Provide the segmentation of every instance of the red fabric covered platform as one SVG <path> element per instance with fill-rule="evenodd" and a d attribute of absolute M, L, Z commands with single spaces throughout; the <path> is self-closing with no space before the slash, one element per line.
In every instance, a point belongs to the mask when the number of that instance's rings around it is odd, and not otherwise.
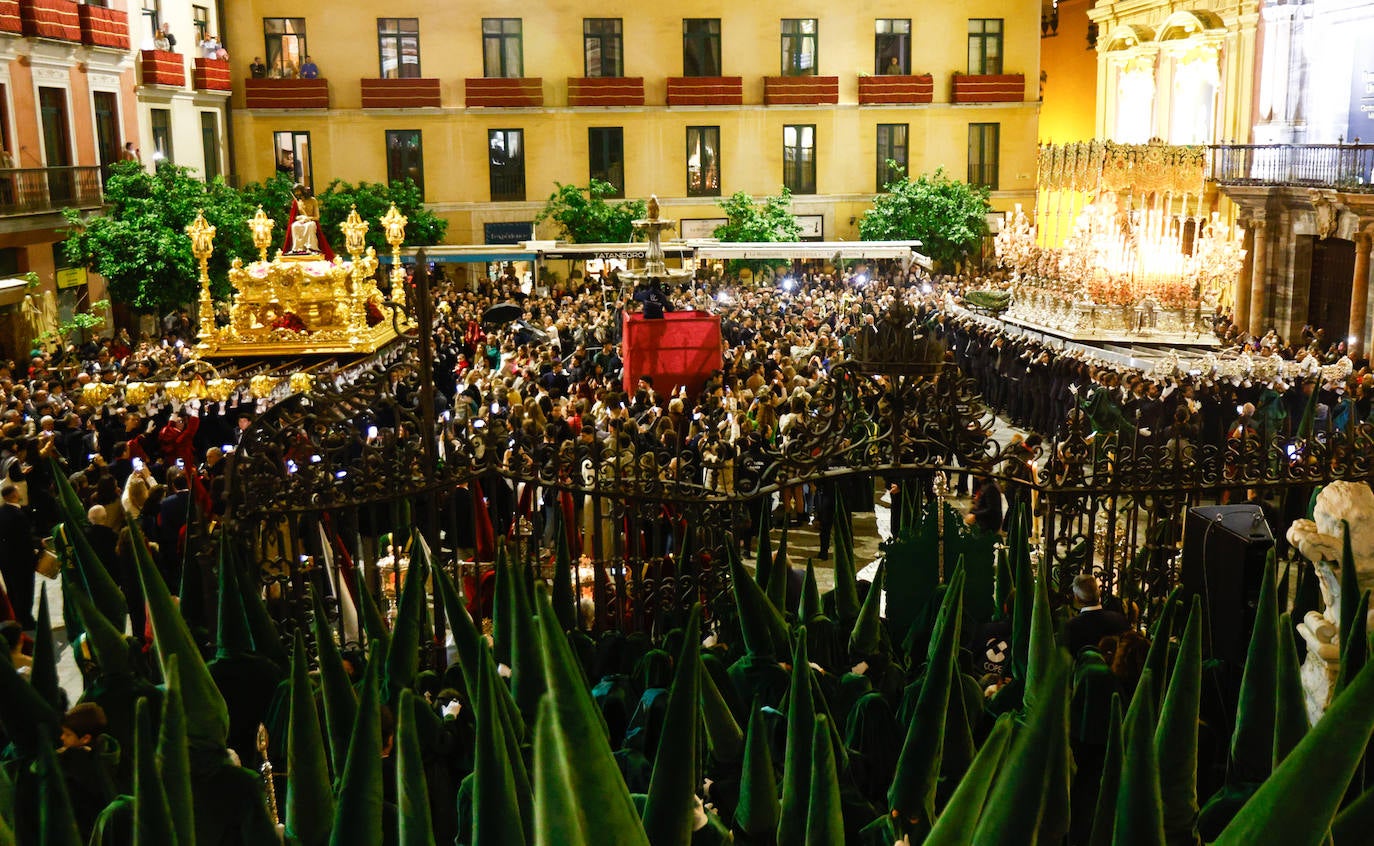
<path fill-rule="evenodd" d="M 718 316 L 703 311 L 675 311 L 665 313 L 664 319 L 646 319 L 640 314 L 625 314 L 623 328 L 623 385 L 626 393 L 632 393 L 640 377 L 650 376 L 659 395 L 666 396 L 684 384 L 693 396 L 701 391 L 708 376 L 723 366 L 721 322 Z"/>

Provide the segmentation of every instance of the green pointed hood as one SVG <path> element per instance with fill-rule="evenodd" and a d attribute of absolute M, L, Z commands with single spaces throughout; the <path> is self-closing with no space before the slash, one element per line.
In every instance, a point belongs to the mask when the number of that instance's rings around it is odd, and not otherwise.
<path fill-rule="evenodd" d="M 771 546 L 771 515 L 767 513 L 766 505 L 760 523 L 757 540 L 754 577 L 757 583 L 761 588 L 765 588 L 770 577 L 774 558 Z"/>
<path fill-rule="evenodd" d="M 1374 789 L 1364 790 L 1361 795 L 1342 809 L 1332 822 L 1331 833 L 1332 842 L 1338 846 L 1363 843 L 1368 839 L 1369 832 L 1374 829 Z"/>
<path fill-rule="evenodd" d="M 1008 554 L 1015 586 L 1012 613 L 1012 633 L 1011 676 L 1015 679 L 1025 681 L 1028 673 L 1034 597 L 1034 584 L 1030 563 L 1024 507 L 1017 507 L 1014 511 L 1008 539 Z"/>
<path fill-rule="evenodd" d="M 851 655 L 868 656 L 878 652 L 881 645 L 881 605 L 885 579 L 885 562 L 880 562 L 877 568 L 872 582 L 850 635 L 849 646 Z"/>
<path fill-rule="evenodd" d="M 155 749 L 156 739 L 152 730 L 147 699 L 137 701 L 134 761 L 134 832 L 133 843 L 137 846 L 177 846 L 178 842 L 165 789 L 158 769 Z"/>
<path fill-rule="evenodd" d="M 1160 777 L 1154 742 L 1155 730 L 1152 698 L 1147 684 L 1153 671 L 1146 669 L 1142 675 L 1124 723 L 1124 754 L 1116 807 L 1113 846 L 1165 846 L 1165 838 Z"/>
<path fill-rule="evenodd" d="M 162 713 L 157 744 L 157 763 L 178 844 L 193 844 L 195 839 L 194 806 L 191 778 L 191 770 L 185 713 L 181 693 L 179 659 L 174 656 L 169 660 L 162 706 Z"/>
<path fill-rule="evenodd" d="M 1031 589 L 1031 612 L 1025 681 L 1024 703 L 1029 707 L 1040 692 L 1038 688 L 1056 652 L 1053 623 L 1050 610 L 1046 580 L 1043 576 L 1033 576 L 1026 586 Z"/>
<path fill-rule="evenodd" d="M 701 710 L 707 743 L 714 761 L 723 764 L 738 764 L 744 748 L 744 736 L 722 693 L 710 673 L 703 665 L 701 673 Z"/>
<path fill-rule="evenodd" d="M 387 647 L 383 701 L 394 708 L 401 690 L 412 685 L 419 670 L 419 651 L 421 647 L 421 630 L 425 613 L 424 587 L 428 578 L 429 564 L 426 545 L 422 542 L 415 545 L 410 558 L 409 570 L 402 590 L 392 633 Z"/>
<path fill-rule="evenodd" d="M 241 558 L 233 555 L 227 533 L 221 533 L 223 545 L 222 558 L 235 564 L 242 604 L 248 622 L 255 653 L 273 661 L 284 670 L 289 669 L 290 660 L 280 634 L 265 605 L 258 580 L 253 576 L 257 563 L 250 560 L 246 562 Z"/>
<path fill-rule="evenodd" d="M 1356 604 L 1353 623 L 1347 634 L 1349 641 L 1341 645 L 1340 656 L 1340 671 L 1333 692 L 1338 694 L 1367 662 L 1369 649 L 1367 616 L 1370 602 L 1370 592 L 1364 591 Z"/>
<path fill-rule="evenodd" d="M 1013 595 L 1014 585 L 1009 557 L 1005 547 L 999 547 L 995 554 L 994 592 L 996 609 L 993 616 L 995 620 L 1005 619 L 1008 613 L 1007 604 Z"/>
<path fill-rule="evenodd" d="M 1261 843 L 1318 845 L 1323 842 L 1374 731 L 1374 667 L 1367 665 L 1351 681 L 1348 687 L 1334 699 L 1325 714 L 1244 805 L 1215 841 L 1216 846 L 1238 846 Z"/>
<path fill-rule="evenodd" d="M 751 654 L 762 657 L 786 655 L 788 642 L 785 627 L 778 612 L 767 598 L 757 583 L 744 569 L 727 544 L 727 554 L 741 633 L 746 651 Z"/>
<path fill-rule="evenodd" d="M 799 619 L 804 623 L 824 615 L 823 608 L 816 578 L 813 559 L 808 556 L 806 571 L 803 583 L 799 611 Z"/>
<path fill-rule="evenodd" d="M 99 610 L 84 591 L 72 590 L 64 594 L 64 598 L 75 611 L 101 675 L 110 676 L 128 675 L 132 673 L 128 644 L 124 637 Z"/>
<path fill-rule="evenodd" d="M 567 793 L 582 811 L 566 834 L 567 842 L 574 843 L 580 839 L 603 846 L 649 846 L 644 829 L 606 738 L 604 724 L 596 709 L 576 659 L 556 620 L 543 590 L 536 592 L 536 609 L 542 636 L 543 661 L 549 695 L 543 700 L 552 705 L 552 721 L 565 741 L 562 758 Z"/>
<path fill-rule="evenodd" d="M 1276 715 L 1275 692 L 1277 681 L 1277 615 L 1275 589 L 1275 571 L 1272 561 L 1264 569 L 1257 605 L 1254 626 L 1244 667 L 1238 701 L 1236 721 L 1231 743 L 1231 764 L 1228 782 L 1259 782 L 1267 779 L 1272 767 L 1272 754 Z"/>
<path fill-rule="evenodd" d="M 1069 831 L 1070 821 L 1069 803 L 1072 778 L 1072 758 L 1069 745 L 1067 701 L 1065 699 L 1063 719 L 1053 722 L 1044 777 L 1046 784 L 1043 810 L 1038 837 L 1046 843 L 1060 842 Z M 1056 645 L 1048 595 L 1047 576 L 1043 573 L 1034 578 L 1031 628 L 1024 702 L 1026 707 L 1033 708 L 1035 700 L 1046 693 L 1042 688 L 1049 666 L 1067 653 Z"/>
<path fill-rule="evenodd" d="M 460 670 L 470 698 L 476 690 L 479 656 L 479 642 L 482 638 L 468 612 L 459 597 L 457 589 L 443 567 L 434 567 L 433 575 L 443 607 L 446 620 L 453 637 Z"/>
<path fill-rule="evenodd" d="M 967 772 L 958 784 L 923 843 L 923 846 L 966 846 L 973 841 L 974 829 L 981 814 L 991 786 L 1011 741 L 1013 722 L 1010 712 L 998 718 L 992 731 L 978 752 Z"/>
<path fill-rule="evenodd" d="M 1273 764 L 1276 768 L 1298 744 L 1310 728 L 1293 633 L 1294 627 L 1289 616 L 1285 614 L 1280 616 L 1275 729 L 1273 752 Z"/>
<path fill-rule="evenodd" d="M 435 843 L 424 761 L 421 749 L 421 739 L 417 713 L 419 708 L 427 706 L 410 689 L 401 692 L 398 702 L 396 740 L 396 774 L 399 829 L 398 846 L 431 846 Z"/>
<path fill-rule="evenodd" d="M 494 658 L 499 663 L 511 667 L 514 635 L 513 622 L 514 597 L 511 592 L 518 589 L 512 569 L 507 557 L 506 546 L 499 539 L 495 567 L 494 598 L 492 612 L 492 646 Z"/>
<path fill-rule="evenodd" d="M 59 712 L 66 710 L 66 698 L 59 684 L 55 644 L 53 638 L 46 585 L 41 585 L 35 632 L 30 683 L 46 702 Z"/>
<path fill-rule="evenodd" d="M 1150 691 L 1153 699 L 1152 705 L 1155 713 L 1159 713 L 1163 703 L 1164 687 L 1169 678 L 1168 666 L 1170 651 L 1170 641 L 1174 628 L 1175 616 L 1181 608 L 1181 587 L 1174 588 L 1167 598 L 1159 620 L 1154 630 L 1143 669 L 1151 669 L 1154 686 Z"/>
<path fill-rule="evenodd" d="M 833 594 L 837 619 L 842 626 L 852 626 L 860 611 L 852 531 L 848 512 L 843 503 L 843 497 L 837 492 L 835 498 L 835 513 L 833 532 L 835 549 Z"/>
<path fill-rule="evenodd" d="M 1348 524 L 1344 519 L 1342 525 L 1343 542 L 1340 578 L 1341 592 L 1339 612 L 1341 673 L 1338 679 L 1335 692 L 1339 692 L 1364 663 L 1368 653 L 1367 634 L 1367 621 L 1368 599 L 1364 597 L 1359 586 Z"/>
<path fill-rule="evenodd" d="M 735 824 L 743 833 L 757 839 L 770 838 L 777 829 L 780 813 L 776 771 L 773 764 L 767 728 L 763 720 L 761 707 L 756 701 L 750 711 L 741 781 L 740 795 L 734 817 Z"/>
<path fill-rule="evenodd" d="M 643 824 L 651 846 L 690 846 L 694 822 L 698 767 L 697 760 L 701 694 L 700 637 L 701 606 L 698 602 L 690 611 L 687 629 L 676 665 L 664 716 L 664 731 L 657 748 L 643 816 Z"/>
<path fill-rule="evenodd" d="M 788 585 L 790 573 L 790 566 L 788 556 L 788 521 L 784 519 L 778 547 L 773 559 L 772 566 L 768 571 L 766 581 L 761 580 L 766 594 L 775 608 L 784 613 L 788 610 Z"/>
<path fill-rule="evenodd" d="M 1039 830 L 1044 807 L 1046 787 L 1045 774 L 1052 752 L 1051 746 L 1066 728 L 1070 663 L 1066 653 L 1056 649 L 1041 683 L 1042 694 L 1030 709 L 1025 728 L 1017 733 L 986 801 L 972 841 L 980 846 L 1019 846 L 1027 842 L 1027 833 Z"/>
<path fill-rule="evenodd" d="M 288 780 L 285 807 L 285 829 L 289 842 L 302 846 L 326 846 L 329 840 L 330 826 L 335 814 L 334 798 L 314 690 L 307 673 L 307 659 L 303 634 L 297 630 L 294 646 L 290 680 L 287 767 Z"/>
<path fill-rule="evenodd" d="M 537 705 L 545 690 L 539 629 L 529 595 L 523 587 L 527 583 L 522 573 L 518 578 L 520 584 L 511 584 L 508 594 L 511 604 L 510 608 L 511 690 L 523 721 L 532 724 L 536 714 Z M 563 630 L 561 622 L 558 627 Z"/>
<path fill-rule="evenodd" d="M 1305 440 L 1313 436 L 1320 386 L 1315 384 L 1305 404 L 1303 413 L 1296 431 L 1296 438 Z"/>
<path fill-rule="evenodd" d="M 477 724 L 472 809 L 473 818 L 472 845 L 477 846 L 522 846 L 526 841 L 518 789 L 495 685 L 501 684 L 492 661 L 483 661 L 480 666 L 478 691 L 475 703 Z M 508 589 L 519 589 L 508 583 Z"/>
<path fill-rule="evenodd" d="M 184 557 L 180 564 L 180 583 L 174 587 L 169 584 L 169 591 L 175 588 L 178 610 L 189 626 L 199 637 L 202 632 L 209 633 L 213 622 L 211 610 L 207 605 L 207 596 L 215 594 L 214 587 L 207 590 L 199 560 L 194 554 Z"/>
<path fill-rule="evenodd" d="M 383 647 L 374 641 L 370 648 L 355 720 L 337 795 L 329 846 L 371 846 L 383 842 L 383 787 L 379 676 L 384 658 Z"/>
<path fill-rule="evenodd" d="M 357 697 L 330 628 L 318 583 L 312 582 L 310 588 L 313 606 L 312 627 L 318 662 L 326 724 L 329 737 L 329 750 L 334 780 L 342 778 L 348 747 L 357 713 Z M 331 814 L 325 819 L 333 819 Z"/>
<path fill-rule="evenodd" d="M 572 771 L 575 767 L 573 744 L 564 732 L 555 715 L 555 707 L 548 696 L 540 701 L 534 728 L 534 846 L 594 846 L 599 840 L 584 834 L 589 826 L 583 815 L 583 808 L 572 788 Z"/>
<path fill-rule="evenodd" d="M 844 824 L 836 765 L 832 747 L 830 723 L 827 717 L 818 714 L 812 733 L 809 802 L 806 816 L 805 839 L 806 846 L 830 846 L 844 842 Z"/>
<path fill-rule="evenodd" d="M 384 661 L 389 648 L 391 635 L 383 618 L 372 591 L 363 584 L 360 579 L 358 586 L 358 608 L 369 650 L 374 642 L 383 647 L 380 654 Z M 349 588 L 341 577 L 339 588 L 342 592 Z"/>
<path fill-rule="evenodd" d="M 1112 694 L 1109 716 L 1108 730 L 1102 774 L 1099 785 L 1088 846 L 1112 846 L 1118 796 L 1121 782 L 1123 765 L 1122 713 L 1120 695 Z"/>
<path fill-rule="evenodd" d="M 227 658 L 237 655 L 253 654 L 255 650 L 239 587 L 235 564 L 222 554 L 219 565 L 216 659 Z M 187 570 L 196 569 L 193 565 L 188 565 Z"/>
<path fill-rule="evenodd" d="M 209 746 L 217 749 L 225 747 L 228 733 L 229 717 L 225 701 L 215 684 L 185 621 L 174 604 L 166 585 L 156 568 L 137 521 L 129 521 L 134 558 L 138 568 L 158 656 L 165 676 L 168 660 L 174 655 L 178 657 L 182 688 L 182 696 L 187 715 L 187 735 L 192 744 Z"/>
<path fill-rule="evenodd" d="M 782 844 L 800 843 L 804 840 L 811 779 L 810 774 L 812 733 L 816 717 L 811 685 L 811 669 L 809 665 L 805 627 L 799 627 L 792 659 L 791 682 L 788 695 L 784 768 L 781 789 L 782 814 L 777 831 L 777 843 Z"/>
<path fill-rule="evenodd" d="M 17 839 L 11 827 L 4 817 L 0 815 L 0 846 L 17 846 Z"/>
<path fill-rule="evenodd" d="M 1164 830 L 1170 844 L 1192 844 L 1199 809 L 1197 791 L 1198 730 L 1202 680 L 1201 620 L 1202 616 L 1201 597 L 1195 594 L 1154 736 L 1154 744 L 1163 801 Z"/>
<path fill-rule="evenodd" d="M 561 626 L 566 632 L 578 628 L 577 601 L 572 579 L 573 563 L 568 542 L 568 528 L 564 523 L 562 510 L 560 508 L 556 531 L 556 553 L 551 596 L 552 604 Z"/>
<path fill-rule="evenodd" d="M 56 759 L 53 735 L 43 726 L 32 734 L 37 753 L 34 768 L 38 795 L 39 841 L 37 846 L 82 846 L 80 837 L 62 771 Z M 136 833 L 133 842 L 134 846 L 143 846 Z M 6 660 L 0 663 L 7 667 L 10 663 Z M 149 839 L 148 844 L 157 842 Z"/>
<path fill-rule="evenodd" d="M 962 620 L 963 573 L 961 569 L 956 571 L 943 597 L 932 634 L 929 661 L 897 764 L 894 778 L 888 792 L 888 808 L 896 814 L 899 828 L 913 833 L 927 830 L 935 819 L 935 800 L 945 735 L 945 721 L 955 673 L 954 663 Z"/>
<path fill-rule="evenodd" d="M 108 571 L 90 544 L 84 531 L 90 526 L 85 509 L 73 488 L 62 465 L 56 459 L 48 458 L 50 474 L 54 481 L 64 522 L 55 527 L 53 534 L 55 545 L 65 565 L 75 567 L 82 582 L 96 604 L 117 629 L 122 631 L 128 619 L 127 602 L 116 581 Z"/>

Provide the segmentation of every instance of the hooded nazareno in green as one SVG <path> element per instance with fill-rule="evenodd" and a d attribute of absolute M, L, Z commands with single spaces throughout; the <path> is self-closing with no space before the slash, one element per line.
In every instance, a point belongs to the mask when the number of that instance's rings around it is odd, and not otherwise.
<path fill-rule="evenodd" d="M 370 648 L 360 697 L 346 758 L 340 780 L 329 846 L 371 846 L 383 842 L 382 750 L 379 679 L 384 653 L 383 645 L 374 641 Z"/>
<path fill-rule="evenodd" d="M 1123 746 L 1121 700 L 1119 694 L 1113 694 L 1110 706 L 1105 756 L 1088 846 L 1112 846 L 1118 796 L 1123 764 Z"/>
<path fill-rule="evenodd" d="M 806 816 L 805 839 L 806 846 L 827 846 L 844 843 L 844 825 L 837 771 L 831 739 L 830 721 L 823 715 L 818 715 L 812 733 L 809 799 Z"/>
<path fill-rule="evenodd" d="M 777 788 L 777 776 L 772 759 L 767 728 L 763 722 L 762 709 L 756 701 L 750 712 L 739 801 L 735 813 L 735 826 L 754 841 L 762 841 L 773 836 L 778 826 L 780 810 Z"/>
<path fill-rule="evenodd" d="M 492 661 L 488 660 L 481 663 L 475 707 L 477 720 L 476 731 L 477 742 L 473 780 L 473 827 L 471 843 L 475 846 L 522 846 L 527 842 L 519 792 L 522 788 L 517 779 L 497 696 L 496 685 L 501 684 Z M 519 590 L 517 586 L 510 584 L 508 589 Z"/>
<path fill-rule="evenodd" d="M 189 749 L 187 740 L 186 717 L 182 701 L 180 681 L 179 658 L 173 656 L 169 661 L 166 674 L 166 687 L 162 704 L 162 714 L 157 745 L 157 759 L 161 779 L 179 846 L 195 843 L 195 820 Z"/>
<path fill-rule="evenodd" d="M 1277 679 L 1275 732 L 1273 751 L 1273 763 L 1276 768 L 1298 744 L 1310 728 L 1305 703 L 1305 693 L 1302 685 L 1294 638 L 1286 634 L 1295 630 L 1288 614 L 1284 614 L 1280 616 L 1279 630 L 1280 634 Z"/>
<path fill-rule="evenodd" d="M 1198 727 L 1202 680 L 1201 623 L 1201 596 L 1195 596 L 1164 700 L 1154 738 L 1163 806 L 1165 834 L 1170 846 L 1191 846 L 1197 840 L 1194 831 L 1198 812 L 1197 785 Z"/>
<path fill-rule="evenodd" d="M 311 593 L 313 604 L 312 627 L 317 653 L 326 725 L 329 737 L 329 749 L 334 779 L 342 778 L 351 734 L 357 711 L 357 696 L 349 678 L 328 623 L 318 584 L 311 584 Z M 341 588 L 347 590 L 340 580 Z"/>
<path fill-rule="evenodd" d="M 37 692 L 55 709 L 60 711 L 65 710 L 65 697 L 58 681 L 56 652 L 51 625 L 46 585 L 42 585 L 40 590 L 38 612 L 35 631 L 30 683 Z"/>
<path fill-rule="evenodd" d="M 431 846 L 435 841 L 432 825 L 431 812 L 418 723 L 417 709 L 427 706 L 410 689 L 401 692 L 398 702 L 396 740 L 397 757 L 396 761 L 398 812 L 398 846 Z"/>
<path fill-rule="evenodd" d="M 1003 714 L 996 722 L 993 729 L 938 817 L 930 832 L 923 842 L 924 846 L 963 846 L 972 842 L 974 830 L 987 798 L 989 790 L 1011 740 L 1013 726 L 1011 714 Z"/>
<path fill-rule="evenodd" d="M 178 846 L 178 841 L 161 775 L 158 769 L 155 750 L 156 739 L 152 730 L 147 700 L 143 698 L 136 706 L 134 801 L 134 846 Z"/>
<path fill-rule="evenodd" d="M 174 604 L 167 587 L 156 568 L 137 521 L 130 521 L 131 544 L 147 604 L 157 652 L 165 675 L 168 660 L 174 655 L 179 659 L 183 702 L 187 715 L 187 734 L 191 744 L 200 744 L 213 748 L 225 748 L 229 729 L 229 716 L 224 699 L 214 682 L 185 621 Z"/>
<path fill-rule="evenodd" d="M 885 580 L 885 562 L 880 562 L 850 634 L 849 647 L 852 655 L 865 656 L 877 653 L 881 644 L 881 606 Z"/>
<path fill-rule="evenodd" d="M 286 834 L 297 846 L 326 846 L 329 840 L 330 825 L 334 817 L 334 799 L 313 687 L 307 675 L 307 661 L 303 635 L 298 630 L 295 640 L 291 670 L 287 756 L 288 783 L 286 792 L 285 815 Z"/>
<path fill-rule="evenodd" d="M 810 764 L 813 727 L 816 721 L 816 712 L 812 698 L 811 675 L 804 626 L 797 629 L 796 643 L 793 655 L 790 686 L 787 705 L 787 727 L 784 768 L 781 790 L 782 815 L 779 822 L 777 840 L 780 845 L 804 842 L 806 830 L 806 810 L 811 782 Z"/>
<path fill-rule="evenodd" d="M 888 793 L 888 807 L 896 814 L 900 826 L 914 834 L 927 831 L 935 816 L 935 796 L 942 756 L 948 703 L 956 670 L 954 662 L 962 620 L 963 570 L 956 570 L 949 588 L 945 591 L 934 628 L 925 675 L 897 765 L 895 776 Z M 956 688 L 955 695 L 963 695 Z"/>
<path fill-rule="evenodd" d="M 1152 670 L 1146 669 L 1142 674 L 1124 724 L 1124 754 L 1116 807 L 1113 846 L 1165 846 L 1165 837 L 1159 766 L 1155 754 L 1155 724 L 1153 712 Z"/>
<path fill-rule="evenodd" d="M 689 613 L 689 621 L 669 693 L 664 719 L 666 730 L 659 741 L 643 815 L 643 824 L 651 846 L 689 846 L 692 838 L 695 808 L 700 690 L 701 686 L 700 651 L 701 605 L 696 603 Z"/>
<path fill-rule="evenodd" d="M 564 739 L 560 767 L 567 789 L 562 795 L 570 798 L 580 812 L 566 833 L 566 843 L 588 842 L 603 846 L 649 846 L 643 826 L 608 744 L 604 724 L 595 708 L 581 670 L 544 593 L 541 589 L 536 594 L 536 609 L 539 621 L 548 694 L 544 701 L 552 704 L 549 727 Z M 541 762 L 551 766 L 558 763 L 541 755 Z M 543 781 L 548 774 L 540 773 L 535 781 Z"/>

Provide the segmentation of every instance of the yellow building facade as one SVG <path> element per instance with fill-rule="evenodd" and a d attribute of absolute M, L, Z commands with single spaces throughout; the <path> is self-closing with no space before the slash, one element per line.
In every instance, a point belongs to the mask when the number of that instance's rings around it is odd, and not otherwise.
<path fill-rule="evenodd" d="M 611 0 L 595 5 L 565 2 L 439 4 L 402 0 L 385 4 L 245 0 L 225 5 L 233 78 L 233 144 L 240 181 L 261 180 L 280 170 L 322 187 L 332 179 L 381 181 L 407 174 L 422 178 L 426 201 L 450 222 L 449 242 L 474 244 L 506 237 L 535 216 L 558 182 L 585 185 L 592 173 L 612 178 L 629 198 L 658 194 L 666 215 L 684 221 L 685 235 L 706 235 L 721 215 L 714 194 L 772 194 L 789 181 L 809 237 L 857 239 L 857 221 L 878 188 L 884 159 L 904 160 L 912 174 L 936 169 L 990 183 L 995 209 L 1034 200 L 1041 4 L 1027 0 L 974 0 L 914 6 L 885 0 L 841 4 L 689 2 L 668 8 Z"/>

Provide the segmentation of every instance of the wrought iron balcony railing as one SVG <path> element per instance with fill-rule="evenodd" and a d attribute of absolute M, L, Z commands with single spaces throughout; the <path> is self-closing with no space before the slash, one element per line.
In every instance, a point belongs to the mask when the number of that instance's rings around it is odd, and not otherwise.
<path fill-rule="evenodd" d="M 1328 144 L 1278 145 L 1217 145 L 1209 149 L 1209 179 L 1223 184 L 1322 187 L 1347 191 L 1374 192 L 1374 144 Z"/>
<path fill-rule="evenodd" d="M 102 168 L 95 166 L 0 169 L 0 216 L 17 216 L 55 212 L 69 207 L 82 209 L 97 208 L 103 204 L 102 183 Z"/>

